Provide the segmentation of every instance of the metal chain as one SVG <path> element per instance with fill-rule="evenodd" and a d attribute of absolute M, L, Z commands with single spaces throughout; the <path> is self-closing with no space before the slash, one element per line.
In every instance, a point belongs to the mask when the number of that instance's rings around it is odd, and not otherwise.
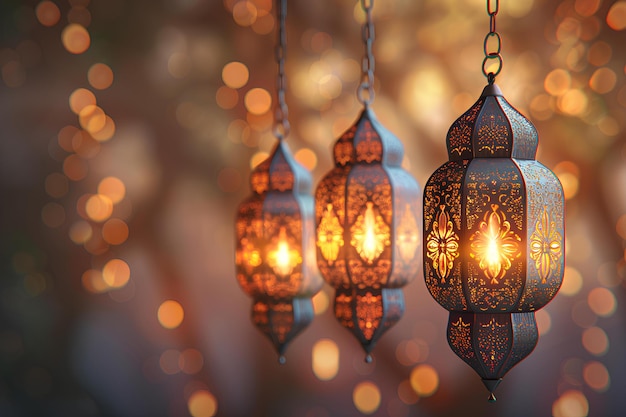
<path fill-rule="evenodd" d="M 288 109 L 285 98 L 285 93 L 287 86 L 285 71 L 286 47 L 286 30 L 287 0 L 276 0 L 276 8 L 278 24 L 277 39 L 275 54 L 275 59 L 278 67 L 278 71 L 276 83 L 277 95 L 277 104 L 275 112 L 275 116 L 273 130 L 274 135 L 278 140 L 282 140 L 288 136 L 290 131 L 290 125 L 288 119 Z"/>
<path fill-rule="evenodd" d="M 485 56 L 483 60 L 482 67 L 483 74 L 487 77 L 489 84 L 493 84 L 496 76 L 500 73 L 503 63 L 502 58 L 500 54 L 501 50 L 501 38 L 499 34 L 496 30 L 496 16 L 499 10 L 499 0 L 491 1 L 493 0 L 486 0 L 487 12 L 490 18 L 490 28 L 484 40 L 484 52 Z M 495 72 L 487 72 L 488 63 L 495 59 L 497 62 L 497 67 Z"/>
<path fill-rule="evenodd" d="M 372 11 L 374 0 L 361 0 L 361 6 L 365 14 L 366 20 L 362 28 L 362 39 L 365 46 L 365 53 L 362 60 L 362 75 L 360 84 L 357 91 L 357 97 L 360 103 L 367 107 L 371 104 L 375 96 L 374 87 L 374 73 L 375 63 L 372 48 L 375 37 L 374 26 L 372 20 Z"/>

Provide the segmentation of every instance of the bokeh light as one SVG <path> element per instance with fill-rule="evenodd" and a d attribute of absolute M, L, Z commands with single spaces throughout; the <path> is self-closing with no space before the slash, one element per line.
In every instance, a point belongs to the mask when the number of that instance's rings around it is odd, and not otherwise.
<path fill-rule="evenodd" d="M 550 330 L 552 325 L 552 321 L 550 313 L 545 309 L 540 309 L 535 312 L 535 317 L 539 334 L 541 336 L 546 335 Z"/>
<path fill-rule="evenodd" d="M 610 385 L 610 376 L 609 372 L 605 366 L 601 363 L 597 361 L 592 361 L 584 365 L 583 372 L 583 377 L 585 382 L 589 387 L 598 392 L 604 392 L 609 389 Z"/>
<path fill-rule="evenodd" d="M 608 12 L 606 17 L 606 21 L 610 28 L 614 30 L 619 31 L 626 29 L 626 1 L 617 1 L 613 3 Z"/>
<path fill-rule="evenodd" d="M 575 390 L 566 390 L 554 403 L 552 409 L 552 417 L 587 417 L 589 413 L 589 404 L 587 398 L 581 391 Z"/>
<path fill-rule="evenodd" d="M 246 65 L 240 62 L 231 62 L 225 65 L 222 70 L 222 79 L 225 85 L 233 89 L 237 89 L 242 87 L 246 85 L 248 81 L 249 77 L 249 71 Z"/>
<path fill-rule="evenodd" d="M 88 170 L 88 165 L 86 161 L 79 156 L 74 154 L 66 157 L 63 163 L 63 171 L 67 178 L 73 181 L 79 181 L 83 179 L 87 176 Z"/>
<path fill-rule="evenodd" d="M 111 218 L 104 223 L 102 227 L 102 238 L 108 243 L 112 245 L 120 245 L 125 242 L 128 238 L 129 234 L 129 229 L 127 224 L 123 220 L 115 218 Z"/>
<path fill-rule="evenodd" d="M 85 208 L 88 218 L 96 222 L 102 222 L 106 220 L 111 216 L 113 209 L 113 204 L 111 200 L 108 196 L 100 194 L 96 194 L 89 197 L 86 202 Z"/>
<path fill-rule="evenodd" d="M 239 98 L 237 91 L 227 86 L 222 86 L 216 90 L 216 101 L 219 106 L 225 110 L 232 109 L 237 105 Z"/>
<path fill-rule="evenodd" d="M 198 373 L 203 367 L 204 363 L 204 359 L 202 353 L 196 349 L 191 348 L 187 348 L 180 353 L 179 360 L 179 368 L 185 373 L 191 375 Z"/>
<path fill-rule="evenodd" d="M 178 373 L 182 370 L 179 365 L 180 357 L 180 352 L 175 349 L 167 349 L 160 355 L 159 362 L 160 367 L 163 372 L 168 375 L 173 375 Z"/>
<path fill-rule="evenodd" d="M 81 25 L 74 23 L 72 23 L 65 27 L 62 33 L 62 43 L 67 51 L 73 54 L 82 54 L 89 48 L 91 41 L 88 31 Z"/>
<path fill-rule="evenodd" d="M 103 279 L 109 287 L 114 288 L 121 288 L 127 284 L 130 278 L 130 268 L 124 260 L 120 259 L 112 259 L 104 265 L 102 273 Z"/>
<path fill-rule="evenodd" d="M 76 244 L 83 244 L 90 240 L 93 234 L 93 230 L 91 224 L 83 220 L 79 220 L 72 224 L 69 230 L 69 236 L 72 241 Z"/>
<path fill-rule="evenodd" d="M 317 165 L 317 156 L 313 150 L 306 148 L 302 148 L 297 151 L 294 155 L 295 159 L 308 170 L 311 171 L 315 169 Z"/>
<path fill-rule="evenodd" d="M 578 194 L 579 186 L 579 169 L 577 165 L 570 161 L 562 161 L 553 168 L 553 172 L 557 175 L 563 187 L 564 196 L 566 200 L 572 199 Z"/>
<path fill-rule="evenodd" d="M 51 27 L 58 23 L 60 19 L 61 14 L 59 8 L 54 2 L 45 0 L 47 1 L 42 1 L 37 5 L 35 10 L 36 16 L 39 22 L 44 26 Z"/>
<path fill-rule="evenodd" d="M 212 417 L 216 415 L 218 408 L 218 404 L 216 398 L 209 391 L 203 390 L 198 390 L 191 395 L 187 403 L 188 407 L 188 410 L 192 417 Z"/>
<path fill-rule="evenodd" d="M 95 293 L 101 293 L 107 291 L 108 287 L 102 276 L 102 272 L 98 270 L 93 269 L 89 269 L 83 273 L 81 281 L 83 286 L 88 292 Z"/>
<path fill-rule="evenodd" d="M 437 390 L 439 386 L 439 376 L 437 371 L 431 365 L 425 364 L 420 364 L 411 370 L 410 378 L 410 382 L 413 389 L 419 396 L 424 397 L 432 396 Z"/>
<path fill-rule="evenodd" d="M 262 88 L 253 88 L 246 93 L 244 99 L 245 107 L 251 114 L 256 115 L 261 115 L 268 112 L 270 109 L 272 104 L 272 100 L 271 96 L 268 91 Z"/>
<path fill-rule="evenodd" d="M 165 300 L 159 307 L 157 313 L 158 320 L 161 325 L 167 329 L 174 329 L 180 326 L 184 318 L 184 311 L 182 305 L 178 302 L 174 300 Z"/>
<path fill-rule="evenodd" d="M 596 70 L 591 77 L 589 81 L 589 85 L 591 89 L 600 94 L 604 94 L 608 93 L 613 90 L 616 84 L 617 80 L 617 76 L 614 71 L 609 68 L 604 67 Z"/>
<path fill-rule="evenodd" d="M 575 268 L 570 266 L 565 266 L 563 280 L 559 293 L 569 297 L 574 296 L 579 293 L 582 288 L 583 284 L 583 280 L 582 276 L 579 271 Z"/>
<path fill-rule="evenodd" d="M 89 68 L 87 75 L 89 84 L 94 88 L 99 90 L 103 90 L 108 88 L 112 85 L 114 76 L 112 69 L 108 65 L 101 63 L 96 63 Z"/>
<path fill-rule="evenodd" d="M 364 414 L 372 414 L 376 412 L 380 406 L 381 400 L 381 394 L 377 385 L 370 381 L 363 381 L 356 385 L 353 391 L 353 402 L 358 411 Z"/>
<path fill-rule="evenodd" d="M 325 291 L 321 290 L 316 294 L 312 297 L 313 306 L 315 315 L 320 315 L 324 313 L 328 308 L 330 304 L 330 298 Z"/>
<path fill-rule="evenodd" d="M 74 113 L 78 115 L 84 108 L 90 105 L 96 105 L 96 98 L 94 94 L 89 90 L 85 88 L 78 88 L 72 92 L 69 98 L 69 104 L 71 109 Z"/>
<path fill-rule="evenodd" d="M 313 372 L 317 378 L 323 381 L 327 381 L 335 378 L 339 370 L 339 349 L 336 343 L 329 339 L 321 339 L 314 344 L 312 350 L 312 366 Z"/>
<path fill-rule="evenodd" d="M 250 26 L 256 21 L 258 13 L 257 9 L 251 1 L 243 0 L 236 3 L 233 8 L 232 15 L 233 13 L 233 18 L 238 25 L 246 27 L 246 26 Z"/>
<path fill-rule="evenodd" d="M 614 314 L 617 306 L 617 302 L 614 294 L 609 289 L 602 287 L 596 287 L 589 292 L 587 299 L 589 305 L 593 312 L 599 316 L 608 317 Z"/>
<path fill-rule="evenodd" d="M 398 386 L 397 392 L 398 396 L 403 403 L 410 405 L 417 403 L 419 399 L 419 397 L 413 388 L 412 388 L 410 380 L 406 379 L 401 382 Z"/>
<path fill-rule="evenodd" d="M 79 120 L 81 127 L 90 133 L 98 132 L 104 128 L 106 123 L 106 115 L 103 109 L 96 105 L 89 104 L 82 108 L 79 113 Z"/>
<path fill-rule="evenodd" d="M 116 130 L 115 124 L 113 120 L 109 115 L 105 115 L 104 126 L 99 130 L 90 132 L 93 138 L 98 141 L 101 142 L 107 141 L 113 137 L 115 133 L 115 128 Z"/>
<path fill-rule="evenodd" d="M 596 356 L 601 356 L 607 353 L 609 346 L 609 340 L 607 335 L 603 329 L 595 326 L 584 330 L 582 334 L 582 344 L 585 349 L 590 353 Z"/>
<path fill-rule="evenodd" d="M 110 200 L 112 204 L 116 204 L 120 202 L 125 196 L 126 188 L 123 182 L 117 177 L 110 176 L 101 180 L 97 187 L 98 194 L 105 196 Z"/>

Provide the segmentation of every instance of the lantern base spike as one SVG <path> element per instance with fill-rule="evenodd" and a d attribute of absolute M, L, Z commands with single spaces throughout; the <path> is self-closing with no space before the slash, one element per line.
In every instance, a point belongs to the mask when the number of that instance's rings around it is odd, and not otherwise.
<path fill-rule="evenodd" d="M 369 353 L 367 353 L 364 360 L 366 364 L 367 363 L 372 363 L 373 359 L 371 354 Z"/>
<path fill-rule="evenodd" d="M 496 402 L 496 398 L 494 394 L 494 392 L 503 379 L 501 378 L 497 379 L 482 379 L 482 381 L 486 388 L 489 390 L 490 394 L 489 399 L 488 397 L 488 402 L 492 402 L 490 403 Z"/>
<path fill-rule="evenodd" d="M 284 355 L 280 354 L 278 360 L 278 361 L 280 365 L 284 365 L 286 362 L 286 357 Z"/>

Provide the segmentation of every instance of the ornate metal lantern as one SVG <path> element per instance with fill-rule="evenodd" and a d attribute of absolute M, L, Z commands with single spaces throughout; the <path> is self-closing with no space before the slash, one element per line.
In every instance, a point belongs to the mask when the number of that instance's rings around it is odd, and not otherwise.
<path fill-rule="evenodd" d="M 554 174 L 535 159 L 538 143 L 536 128 L 506 101 L 494 81 L 502 67 L 500 35 L 496 31 L 496 18 L 500 2 L 487 0 L 487 11 L 490 17 L 490 30 L 485 38 L 482 70 L 489 83 L 476 103 L 452 124 L 447 135 L 448 162 L 435 171 L 427 182 L 424 193 L 424 274 L 427 287 L 437 302 L 450 311 L 447 338 L 452 350 L 479 374 L 490 393 L 489 401 L 495 401 L 494 391 L 507 371 L 533 351 L 538 339 L 538 331 L 533 312 L 544 306 L 554 297 L 562 282 L 564 267 L 564 200 L 562 186 Z M 496 71 L 487 72 L 487 63 L 496 62 Z"/>
<path fill-rule="evenodd" d="M 315 249 L 314 203 L 311 195 L 312 183 L 310 174 L 294 160 L 284 140 L 288 134 L 287 107 L 284 98 L 285 78 L 284 73 L 286 0 L 278 2 L 277 12 L 279 17 L 279 46 L 276 51 L 279 69 L 278 84 L 278 97 L 279 105 L 274 129 L 278 142 L 270 156 L 253 170 L 250 180 L 252 195 L 240 204 L 236 220 L 236 268 L 237 278 L 243 290 L 253 298 L 252 321 L 274 344 L 280 356 L 280 362 L 284 363 L 284 352 L 290 340 L 310 323 L 314 315 L 311 298 L 322 286 L 323 282 L 316 268 Z"/>
<path fill-rule="evenodd" d="M 454 351 L 477 371 L 492 394 L 500 379 L 509 369 L 531 352 L 536 344 L 538 335 L 533 312 L 547 304 L 555 295 L 561 285 L 563 273 L 564 220 L 563 216 L 564 202 L 561 184 L 554 174 L 535 159 L 538 137 L 535 127 L 505 100 L 496 84 L 488 84 L 477 102 L 451 126 L 447 136 L 449 161 L 435 171 L 428 181 L 424 193 L 424 268 L 426 284 L 434 299 L 451 312 L 448 327 L 448 341 Z"/>
<path fill-rule="evenodd" d="M 369 355 L 379 337 L 402 317 L 404 309 L 404 300 L 401 288 L 412 279 L 419 269 L 420 224 L 419 191 L 417 183 L 400 165 L 403 154 L 402 143 L 378 122 L 367 106 L 357 122 L 339 138 L 334 147 L 335 166 L 319 183 L 316 194 L 317 251 L 318 266 L 326 281 L 336 289 L 335 302 L 335 315 L 342 325 L 353 332 Z"/>
<path fill-rule="evenodd" d="M 420 261 L 419 257 L 421 212 L 418 207 L 419 188 L 415 180 L 400 166 L 403 158 L 403 147 L 401 142 L 377 121 L 369 105 L 374 98 L 373 81 L 374 59 L 372 53 L 374 30 L 371 16 L 372 2 L 361 1 L 367 19 L 363 29 L 363 40 L 367 50 L 363 59 L 363 79 L 358 91 L 358 98 L 365 107 L 358 121 L 337 140 L 333 150 L 335 166 L 319 183 L 316 193 L 317 253 L 318 267 L 325 280 L 336 289 L 334 309 L 337 319 L 356 336 L 366 352 L 366 361 L 371 361 L 371 352 L 380 336 L 400 319 L 404 311 L 404 299 L 401 287 L 410 281 L 419 269 Z"/>

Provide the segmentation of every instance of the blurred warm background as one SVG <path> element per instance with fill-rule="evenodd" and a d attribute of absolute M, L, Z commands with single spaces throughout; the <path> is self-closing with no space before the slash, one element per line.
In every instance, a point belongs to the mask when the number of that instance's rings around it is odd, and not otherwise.
<path fill-rule="evenodd" d="M 564 285 L 554 301 L 537 313 L 541 336 L 536 350 L 507 375 L 498 389 L 498 403 L 488 405 L 481 379 L 448 348 L 445 336 L 447 313 L 429 296 L 420 273 L 405 289 L 407 308 L 403 319 L 379 341 L 372 364 L 365 364 L 359 344 L 333 319 L 329 285 L 315 299 L 316 317 L 312 325 L 291 343 L 284 367 L 279 365 L 271 344 L 249 322 L 250 301 L 240 289 L 234 277 L 233 221 L 237 204 L 248 194 L 249 170 L 267 155 L 275 142 L 271 132 L 275 80 L 274 45 L 275 18 L 271 0 L 1 0 L 0 5 L 0 179 L 2 198 L 0 245 L 0 416 L 230 416 L 323 417 L 356 415 L 392 416 L 619 416 L 626 410 L 626 312 L 625 307 L 626 185 L 626 0 L 502 0 L 497 22 L 503 41 L 504 67 L 497 81 L 509 102 L 534 122 L 540 134 L 539 160 L 558 175 L 565 189 L 567 254 Z M 446 160 L 445 137 L 449 125 L 477 99 L 486 82 L 481 71 L 484 37 L 490 27 L 485 5 L 481 0 L 376 0 L 375 7 L 376 98 L 373 107 L 379 119 L 405 143 L 405 165 L 423 186 L 431 172 Z M 287 70 L 292 152 L 318 179 L 331 167 L 331 143 L 355 121 L 360 109 L 355 93 L 360 77 L 362 11 L 355 0 L 293 1 L 289 1 Z"/>

